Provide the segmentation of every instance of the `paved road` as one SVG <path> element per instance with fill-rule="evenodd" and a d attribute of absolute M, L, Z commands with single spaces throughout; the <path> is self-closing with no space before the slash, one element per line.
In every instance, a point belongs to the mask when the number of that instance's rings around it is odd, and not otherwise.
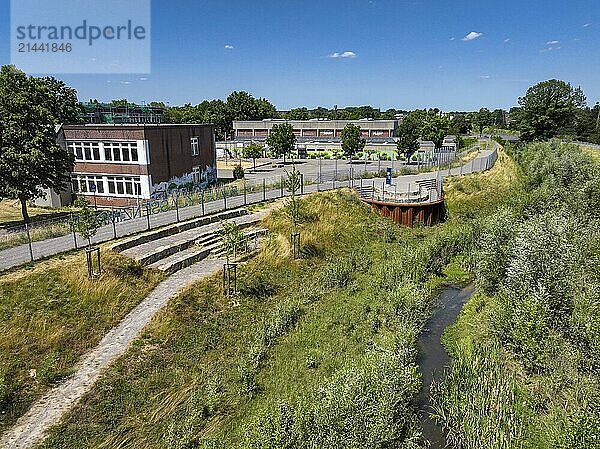
<path fill-rule="evenodd" d="M 100 228 L 92 240 L 93 243 L 100 243 L 145 231 L 177 222 L 177 211 L 173 210 L 151 215 L 137 218 L 105 226 Z M 229 198 L 205 203 L 204 208 L 200 205 L 184 207 L 179 209 L 179 221 L 193 218 L 218 212 L 227 209 L 242 207 L 247 204 L 259 203 L 265 199 L 275 199 L 283 196 L 280 187 L 264 192 L 248 193 Z M 33 258 L 36 260 L 75 249 L 75 238 L 72 234 L 59 237 L 32 243 Z M 26 244 L 0 251 L 0 271 L 8 269 L 30 262 L 29 246 Z M 442 176 L 457 175 L 486 170 L 492 166 L 491 157 L 493 150 L 482 150 L 477 158 L 460 167 L 441 171 Z M 304 193 L 309 193 L 351 186 L 359 186 L 361 181 L 357 180 L 336 181 L 323 176 L 323 181 L 304 186 Z M 438 171 L 425 173 L 400 176 L 394 179 L 394 184 L 400 192 L 403 188 L 409 190 L 417 180 L 434 179 L 438 178 Z M 304 166 L 308 175 L 315 174 L 314 170 L 318 168 L 318 161 L 311 161 Z M 370 183 L 378 188 L 386 181 L 382 178 L 375 178 L 362 181 L 366 186 Z M 328 173 L 335 172 L 335 161 L 328 161 Z M 77 235 L 77 247 L 83 247 L 88 243 Z M 309 178 L 305 177 L 305 182 L 310 182 Z M 288 194 L 283 190 L 283 195 Z"/>

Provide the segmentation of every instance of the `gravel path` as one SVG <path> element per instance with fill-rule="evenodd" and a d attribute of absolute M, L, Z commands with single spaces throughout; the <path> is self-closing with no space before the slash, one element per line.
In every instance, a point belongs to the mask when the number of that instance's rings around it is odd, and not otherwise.
<path fill-rule="evenodd" d="M 224 263 L 224 259 L 206 259 L 176 273 L 161 283 L 134 309 L 114 328 L 104 337 L 96 348 L 84 357 L 77 367 L 76 373 L 65 381 L 55 387 L 39 400 L 35 402 L 28 412 L 17 421 L 16 425 L 0 438 L 0 447 L 7 449 L 25 448 L 30 447 L 39 442 L 50 427 L 58 423 L 63 415 L 90 389 L 109 365 L 126 352 L 129 346 L 160 309 L 183 288 L 198 280 L 209 276 L 219 270 Z"/>

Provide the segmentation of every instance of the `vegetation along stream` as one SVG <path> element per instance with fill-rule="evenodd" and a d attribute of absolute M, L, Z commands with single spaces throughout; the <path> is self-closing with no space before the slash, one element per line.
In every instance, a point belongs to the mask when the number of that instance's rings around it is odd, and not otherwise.
<path fill-rule="evenodd" d="M 464 288 L 454 287 L 447 287 L 441 294 L 438 300 L 438 306 L 426 323 L 418 339 L 419 352 L 418 363 L 422 376 L 422 388 L 416 399 L 416 404 L 418 408 L 418 418 L 423 430 L 423 436 L 430 442 L 430 448 L 435 449 L 446 447 L 445 435 L 440 424 L 431 417 L 432 405 L 430 401 L 430 388 L 433 381 L 439 382 L 445 368 L 449 366 L 451 361 L 450 357 L 442 345 L 441 338 L 446 328 L 454 323 L 464 304 L 470 299 L 474 292 L 474 287 L 470 285 Z"/>

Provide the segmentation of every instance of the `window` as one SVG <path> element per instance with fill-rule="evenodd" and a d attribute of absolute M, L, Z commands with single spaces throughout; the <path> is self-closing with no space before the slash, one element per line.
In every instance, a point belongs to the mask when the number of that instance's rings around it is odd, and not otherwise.
<path fill-rule="evenodd" d="M 198 137 L 195 137 L 191 138 L 191 148 L 192 156 L 198 156 L 199 154 L 199 142 Z"/>
<path fill-rule="evenodd" d="M 113 195 L 134 196 L 141 196 L 141 185 L 140 178 L 135 176 L 131 177 L 113 176 L 107 176 L 108 193 Z"/>
<path fill-rule="evenodd" d="M 196 166 L 192 168 L 192 174 L 193 184 L 199 184 L 201 181 L 201 171 L 199 166 Z"/>
<path fill-rule="evenodd" d="M 104 142 L 103 145 L 104 146 L 105 160 L 109 161 L 124 162 L 131 162 L 129 161 L 138 162 L 137 142 Z"/>
<path fill-rule="evenodd" d="M 99 142 L 69 142 L 66 147 L 74 154 L 77 161 L 101 161 Z"/>

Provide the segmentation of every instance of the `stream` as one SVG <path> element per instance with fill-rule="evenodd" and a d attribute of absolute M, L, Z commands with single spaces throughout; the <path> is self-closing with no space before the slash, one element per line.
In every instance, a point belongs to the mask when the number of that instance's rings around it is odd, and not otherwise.
<path fill-rule="evenodd" d="M 441 449 L 446 447 L 445 436 L 442 427 L 431 418 L 429 413 L 432 409 L 430 399 L 430 387 L 433 380 L 440 382 L 444 368 L 450 365 L 451 360 L 441 343 L 441 338 L 444 331 L 448 326 L 454 323 L 464 304 L 470 299 L 474 292 L 474 287 L 470 285 L 464 288 L 456 287 L 449 287 L 443 290 L 438 299 L 437 307 L 427 321 L 418 339 L 419 354 L 418 359 L 419 368 L 422 374 L 422 388 L 415 400 L 418 411 L 418 418 L 423 430 L 423 437 L 430 442 L 430 449 Z"/>

